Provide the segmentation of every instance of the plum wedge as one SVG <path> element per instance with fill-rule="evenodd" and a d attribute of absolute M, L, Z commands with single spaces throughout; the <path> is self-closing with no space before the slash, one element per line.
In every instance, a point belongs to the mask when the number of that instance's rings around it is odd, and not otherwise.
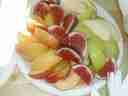
<path fill-rule="evenodd" d="M 76 63 L 80 64 L 81 62 L 82 61 L 80 56 L 78 55 L 80 54 L 76 54 L 78 53 L 73 50 L 74 49 L 67 48 L 61 48 L 57 50 L 58 57 L 59 56 L 63 58 L 63 59 L 68 61 L 72 61 Z"/>

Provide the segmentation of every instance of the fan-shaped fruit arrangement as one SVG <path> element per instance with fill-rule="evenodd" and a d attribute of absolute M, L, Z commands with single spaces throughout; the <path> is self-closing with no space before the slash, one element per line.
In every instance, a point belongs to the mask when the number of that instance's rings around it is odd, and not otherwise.
<path fill-rule="evenodd" d="M 33 14 L 33 16 L 29 18 L 27 25 L 27 31 L 29 35 L 22 33 L 18 34 L 19 41 L 17 45 L 16 46 L 17 53 L 23 57 L 27 62 L 30 62 L 30 68 L 29 76 L 34 79 L 41 80 L 46 80 L 47 82 L 52 84 L 58 88 L 63 90 L 73 88 L 77 86 L 81 81 L 88 85 L 91 83 L 96 74 L 103 78 L 107 77 L 108 72 L 114 72 L 115 70 L 115 66 L 110 55 L 105 55 L 108 51 L 112 53 L 114 49 L 110 50 L 112 45 L 108 43 L 107 44 L 105 43 L 109 41 L 105 41 L 98 37 L 95 33 L 89 31 L 91 30 L 86 30 L 86 27 L 83 25 L 82 27 L 82 22 L 78 22 L 80 18 L 77 17 L 85 17 L 83 16 L 79 16 L 72 14 L 70 14 L 66 13 L 56 0 L 43 0 L 45 1 L 40 1 L 34 5 L 33 10 L 32 8 Z M 80 15 L 84 15 L 86 14 L 82 14 Z M 88 63 L 86 62 L 84 61 L 88 61 Z M 96 16 L 91 16 L 94 17 Z"/>

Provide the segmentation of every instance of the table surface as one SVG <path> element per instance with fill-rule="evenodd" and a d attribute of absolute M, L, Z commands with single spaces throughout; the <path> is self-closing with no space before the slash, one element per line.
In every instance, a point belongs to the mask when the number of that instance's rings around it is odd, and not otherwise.
<path fill-rule="evenodd" d="M 39 90 L 40 89 L 33 87 L 35 86 L 32 86 L 30 82 L 24 82 L 25 80 L 20 74 L 16 80 L 12 80 L 12 79 L 4 86 L 0 89 L 0 96 L 9 96 L 7 95 L 12 96 L 48 96 L 46 92 L 43 92 Z M 112 1 L 114 0 L 97 0 L 100 4 L 110 12 L 111 11 L 111 7 L 108 8 L 108 6 L 112 6 Z M 121 69 L 123 70 L 127 70 L 127 67 L 126 66 L 128 62 L 127 60 L 128 56 L 128 48 L 125 47 L 124 50 L 125 50 L 124 55 L 124 61 Z M 105 93 L 104 96 L 107 96 Z"/>

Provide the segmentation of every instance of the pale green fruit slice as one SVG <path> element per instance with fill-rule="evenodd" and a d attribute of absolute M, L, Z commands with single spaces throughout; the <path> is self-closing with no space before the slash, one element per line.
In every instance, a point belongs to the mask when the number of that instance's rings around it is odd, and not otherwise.
<path fill-rule="evenodd" d="M 82 6 L 80 14 L 78 17 L 79 22 L 83 22 L 84 20 L 91 19 L 96 17 L 96 10 L 95 6 L 92 2 L 92 0 L 84 0 L 86 1 L 82 2 L 83 5 Z"/>
<path fill-rule="evenodd" d="M 107 55 L 114 58 L 114 59 L 118 59 L 117 58 L 119 51 L 118 45 L 116 41 L 113 39 L 108 42 L 106 42 L 106 55 Z"/>
<path fill-rule="evenodd" d="M 103 40 L 105 40 L 106 41 L 111 39 L 112 37 L 112 33 L 115 33 L 116 30 L 114 29 L 113 25 L 103 19 L 96 19 L 94 20 L 88 20 L 84 22 L 85 25 L 93 31 L 91 32 L 94 32 L 97 36 Z"/>
<path fill-rule="evenodd" d="M 104 66 L 105 62 L 105 58 L 106 58 L 102 50 L 104 49 L 101 48 L 101 44 L 100 46 L 94 42 L 93 43 L 90 39 L 88 42 L 88 49 L 89 55 L 91 59 L 91 61 L 96 71 L 98 71 Z"/>

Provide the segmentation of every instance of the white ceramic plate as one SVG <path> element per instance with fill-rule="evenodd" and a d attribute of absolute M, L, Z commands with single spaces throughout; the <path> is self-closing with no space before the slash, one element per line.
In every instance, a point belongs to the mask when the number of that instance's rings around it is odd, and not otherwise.
<path fill-rule="evenodd" d="M 81 88 L 73 89 L 65 91 L 61 91 L 57 89 L 50 84 L 49 84 L 46 82 L 42 80 L 41 81 L 39 80 L 34 80 L 32 79 L 28 76 L 29 68 L 26 63 L 27 62 L 24 62 L 20 56 L 17 56 L 17 64 L 19 64 L 20 69 L 24 76 L 29 80 L 31 80 L 32 84 L 40 89 L 49 93 L 55 94 L 59 96 L 77 96 L 86 95 L 94 89 L 96 90 L 102 87 L 105 83 L 105 81 L 103 80 L 99 80 L 95 81 L 89 86 L 82 86 Z M 97 9 L 97 14 L 102 17 L 103 17 L 108 21 L 113 24 L 113 28 L 114 26 L 117 31 L 116 33 L 112 33 L 115 35 L 115 39 L 116 39 L 118 43 L 120 53 L 119 51 L 118 61 L 117 59 L 116 63 L 119 65 L 121 64 L 123 55 L 123 43 L 122 38 L 121 36 L 118 28 L 117 25 L 114 20 L 102 7 L 95 3 L 93 4 L 95 4 Z"/>

